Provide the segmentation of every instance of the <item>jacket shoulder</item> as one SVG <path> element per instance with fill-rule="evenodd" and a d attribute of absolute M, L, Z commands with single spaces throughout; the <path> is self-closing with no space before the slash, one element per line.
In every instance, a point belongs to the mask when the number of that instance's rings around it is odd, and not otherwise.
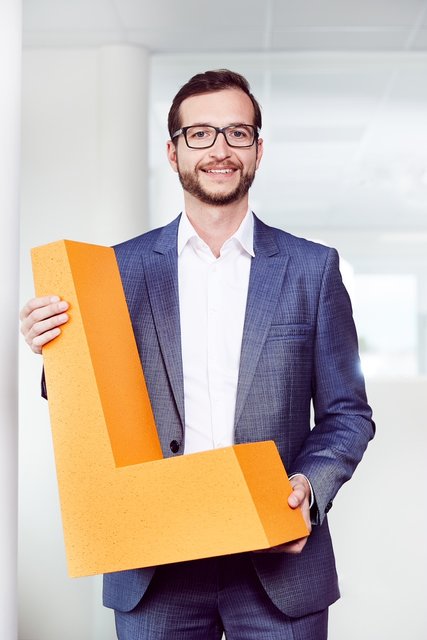
<path fill-rule="evenodd" d="M 280 252 L 291 256 L 295 259 L 300 259 L 306 261 L 312 260 L 321 262 L 326 260 L 332 255 L 338 255 L 336 249 L 330 247 L 321 243 L 297 236 L 278 228 L 270 226 L 257 219 L 256 225 L 257 233 L 263 236 L 270 236 Z"/>
<path fill-rule="evenodd" d="M 167 225 L 157 228 L 118 244 L 113 247 L 118 261 L 122 264 L 144 256 L 157 249 L 163 252 L 176 248 L 176 242 L 178 227 L 180 216 Z"/>

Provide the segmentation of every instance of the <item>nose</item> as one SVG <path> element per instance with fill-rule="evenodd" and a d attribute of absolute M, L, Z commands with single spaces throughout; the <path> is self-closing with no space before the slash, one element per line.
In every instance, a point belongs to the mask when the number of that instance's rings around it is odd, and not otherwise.
<path fill-rule="evenodd" d="M 210 149 L 210 155 L 216 158 L 223 158 L 228 157 L 231 153 L 231 147 L 227 144 L 224 132 L 219 132 L 214 144 Z"/>

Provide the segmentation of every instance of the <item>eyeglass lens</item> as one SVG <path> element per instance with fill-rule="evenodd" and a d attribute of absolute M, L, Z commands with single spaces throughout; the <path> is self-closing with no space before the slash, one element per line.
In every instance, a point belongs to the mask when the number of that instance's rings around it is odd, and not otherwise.
<path fill-rule="evenodd" d="M 217 129 L 212 126 L 197 125 L 186 128 L 186 138 L 188 146 L 195 148 L 201 148 L 208 147 L 213 145 L 217 136 Z M 251 126 L 245 125 L 232 125 L 222 129 L 228 144 L 235 147 L 244 147 L 253 145 L 255 134 L 254 130 Z"/>

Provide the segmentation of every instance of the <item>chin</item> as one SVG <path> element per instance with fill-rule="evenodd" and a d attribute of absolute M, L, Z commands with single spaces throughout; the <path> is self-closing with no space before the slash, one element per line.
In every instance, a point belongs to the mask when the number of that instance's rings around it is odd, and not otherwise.
<path fill-rule="evenodd" d="M 219 189 L 213 190 L 211 184 L 209 188 L 202 184 L 201 180 L 196 178 L 192 173 L 183 171 L 178 173 L 181 184 L 184 190 L 203 203 L 212 206 L 223 206 L 239 202 L 247 193 L 255 176 L 251 174 L 241 177 L 237 185 L 230 185 L 227 189 L 226 185 L 224 190 Z"/>

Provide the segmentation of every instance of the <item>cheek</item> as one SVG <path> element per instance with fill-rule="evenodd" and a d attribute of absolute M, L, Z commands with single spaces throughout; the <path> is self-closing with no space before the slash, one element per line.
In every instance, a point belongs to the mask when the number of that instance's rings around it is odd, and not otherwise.
<path fill-rule="evenodd" d="M 204 164 L 206 164 L 206 160 L 204 157 L 200 159 L 199 154 L 193 154 L 185 155 L 178 155 L 177 164 L 180 171 L 184 171 L 190 173 L 198 174 Z"/>

